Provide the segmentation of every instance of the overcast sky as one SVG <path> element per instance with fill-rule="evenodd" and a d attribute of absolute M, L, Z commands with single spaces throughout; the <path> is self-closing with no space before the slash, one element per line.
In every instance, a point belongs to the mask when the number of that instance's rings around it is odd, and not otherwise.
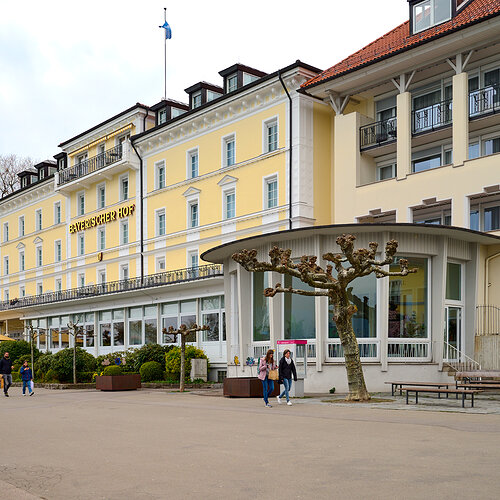
<path fill-rule="evenodd" d="M 167 7 L 167 19 L 174 35 L 167 43 L 167 97 L 186 102 L 184 89 L 201 80 L 222 84 L 218 71 L 238 62 L 270 73 L 299 59 L 322 69 L 326 69 L 407 19 L 408 15 L 408 0 L 326 0 L 314 2 L 291 0 L 212 0 L 169 1 L 165 0 L 87 0 L 83 2 L 51 0 L 2 1 L 0 20 L 0 154 L 14 153 L 40 160 L 50 158 L 59 151 L 58 144 L 138 102 L 152 106 L 163 97 L 164 33 L 158 26 L 163 23 L 163 7 Z"/>

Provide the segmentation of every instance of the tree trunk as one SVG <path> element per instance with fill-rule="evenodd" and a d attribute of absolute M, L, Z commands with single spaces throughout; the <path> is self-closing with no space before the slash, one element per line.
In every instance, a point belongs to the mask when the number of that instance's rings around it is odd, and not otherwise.
<path fill-rule="evenodd" d="M 73 364 L 73 383 L 75 384 L 77 383 L 76 374 L 76 348 L 77 350 L 76 341 L 76 334 L 74 337 Z"/>
<path fill-rule="evenodd" d="M 337 313 L 336 323 L 340 339 L 344 352 L 346 367 L 349 390 L 348 401 L 366 401 L 370 400 L 370 396 L 366 388 L 363 371 L 360 359 L 359 347 L 352 325 L 353 307 L 349 302 L 347 295 L 343 295 L 339 304 L 337 304 Z"/>
<path fill-rule="evenodd" d="M 181 334 L 181 366 L 180 371 L 181 369 L 180 376 L 180 392 L 184 392 L 185 384 L 185 345 L 186 341 L 185 339 L 185 335 Z"/>

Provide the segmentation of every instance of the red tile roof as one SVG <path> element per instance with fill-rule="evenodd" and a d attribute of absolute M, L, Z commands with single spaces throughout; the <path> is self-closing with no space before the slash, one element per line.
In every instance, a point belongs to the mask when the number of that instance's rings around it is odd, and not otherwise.
<path fill-rule="evenodd" d="M 444 35 L 500 14 L 500 0 L 473 0 L 451 20 L 413 35 L 409 34 L 409 21 L 405 22 L 342 61 L 309 80 L 302 85 L 303 88 L 308 88 L 376 62 L 382 59 L 410 49 Z"/>

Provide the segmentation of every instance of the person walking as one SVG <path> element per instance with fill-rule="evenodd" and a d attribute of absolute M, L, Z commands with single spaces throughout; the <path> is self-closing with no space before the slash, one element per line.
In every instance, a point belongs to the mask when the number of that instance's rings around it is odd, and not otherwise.
<path fill-rule="evenodd" d="M 12 384 L 12 361 L 10 357 L 8 352 L 4 352 L 4 357 L 0 361 L 0 374 L 2 374 L 4 382 L 4 395 L 9 398 L 8 390 Z"/>
<path fill-rule="evenodd" d="M 292 373 L 295 383 L 297 380 L 297 375 L 295 365 L 291 357 L 291 352 L 288 348 L 283 352 L 283 356 L 279 362 L 279 382 L 284 385 L 284 389 L 280 395 L 277 398 L 278 403 L 281 404 L 281 398 L 286 395 L 287 405 L 291 406 L 292 404 L 289 398 L 289 393 L 291 389 L 292 383 Z"/>
<path fill-rule="evenodd" d="M 24 397 L 26 394 L 26 387 L 28 388 L 29 394 L 31 397 L 34 393 L 31 387 L 31 383 L 33 379 L 32 372 L 31 368 L 28 365 L 28 361 L 24 361 L 23 364 L 20 369 L 20 374 L 23 384 L 22 392 Z"/>
<path fill-rule="evenodd" d="M 262 357 L 259 364 L 259 371 L 258 378 L 262 381 L 263 387 L 263 397 L 266 407 L 272 407 L 269 401 L 269 397 L 274 390 L 274 381 L 269 378 L 269 372 L 272 370 L 276 370 L 277 367 L 274 361 L 274 352 L 271 348 L 267 352 L 266 356 Z"/>

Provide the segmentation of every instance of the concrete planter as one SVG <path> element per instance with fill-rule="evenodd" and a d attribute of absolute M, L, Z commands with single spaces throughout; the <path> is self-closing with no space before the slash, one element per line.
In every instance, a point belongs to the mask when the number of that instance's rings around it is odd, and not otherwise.
<path fill-rule="evenodd" d="M 234 378 L 224 378 L 223 395 L 231 397 L 258 398 L 263 398 L 263 388 L 262 381 L 256 377 L 236 377 Z M 278 396 L 280 387 L 278 381 L 274 381 L 274 390 L 271 396 Z"/>
<path fill-rule="evenodd" d="M 125 374 L 121 375 L 96 376 L 96 389 L 104 391 L 114 391 L 135 390 L 141 387 L 141 379 L 140 374 Z"/>

